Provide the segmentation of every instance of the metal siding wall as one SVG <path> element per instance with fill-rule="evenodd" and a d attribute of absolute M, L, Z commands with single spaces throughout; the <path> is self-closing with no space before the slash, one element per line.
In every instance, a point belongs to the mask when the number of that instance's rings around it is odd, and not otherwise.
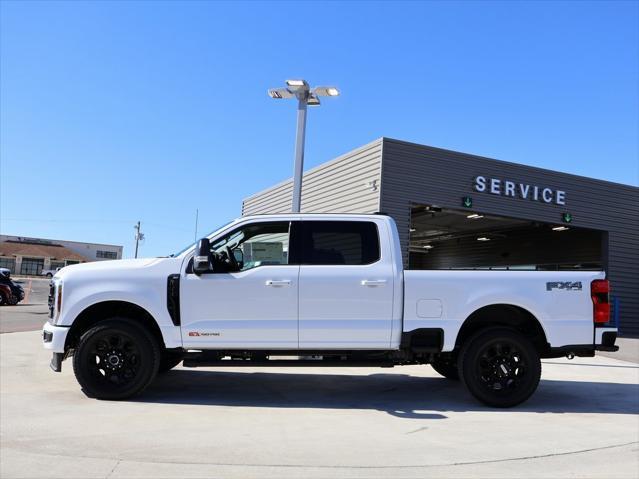
<path fill-rule="evenodd" d="M 405 265 L 408 260 L 408 245 L 411 202 L 460 209 L 462 196 L 471 196 L 473 200 L 473 211 L 551 223 L 561 223 L 561 213 L 565 211 L 572 213 L 574 226 L 609 231 L 608 276 L 612 284 L 612 294 L 620 299 L 621 332 L 625 335 L 639 336 L 639 188 L 582 177 L 435 148 L 383 138 L 383 153 L 380 209 L 394 217 L 398 225 Z M 473 188 L 473 179 L 478 175 L 542 186 L 566 191 L 566 206 L 561 206 L 535 201 L 476 192 Z"/>
<path fill-rule="evenodd" d="M 382 140 L 377 140 L 340 157 L 318 166 L 303 174 L 301 211 L 307 213 L 373 213 L 379 211 L 379 203 L 381 176 Z M 273 187 L 243 200 L 242 215 L 286 213 L 291 211 L 292 191 L 292 178 Z M 376 181 L 375 191 L 367 184 L 372 181 Z"/>

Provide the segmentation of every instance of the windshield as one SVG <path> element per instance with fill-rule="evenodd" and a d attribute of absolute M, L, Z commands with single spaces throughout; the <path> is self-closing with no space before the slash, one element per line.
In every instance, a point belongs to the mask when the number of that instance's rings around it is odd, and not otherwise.
<path fill-rule="evenodd" d="M 179 256 L 194 246 L 197 243 L 189 243 L 188 245 L 176 253 L 170 255 L 170 257 L 177 257 Z M 218 231 L 225 228 L 226 227 L 235 221 L 236 220 L 232 220 L 232 221 L 227 222 L 211 231 L 209 234 L 208 234 L 204 236 L 209 237 Z"/>

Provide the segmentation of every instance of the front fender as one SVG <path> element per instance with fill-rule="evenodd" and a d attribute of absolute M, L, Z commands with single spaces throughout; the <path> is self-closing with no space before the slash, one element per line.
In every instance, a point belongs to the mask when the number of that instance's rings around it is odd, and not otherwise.
<path fill-rule="evenodd" d="M 68 292 L 64 284 L 62 307 L 57 325 L 62 326 L 71 326 L 77 317 L 88 308 L 100 303 L 110 301 L 118 301 L 130 303 L 144 309 L 156 322 L 161 332 L 165 346 L 169 348 L 182 347 L 180 327 L 174 325 L 166 307 L 165 288 L 160 290 L 156 287 L 127 285 L 125 289 L 122 285 L 112 284 L 92 285 L 88 284 L 70 288 Z"/>

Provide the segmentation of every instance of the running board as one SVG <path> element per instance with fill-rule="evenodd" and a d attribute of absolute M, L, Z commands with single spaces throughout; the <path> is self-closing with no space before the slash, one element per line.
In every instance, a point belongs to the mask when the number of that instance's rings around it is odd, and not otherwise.
<path fill-rule="evenodd" d="M 318 359 L 314 360 L 298 359 L 228 359 L 188 358 L 188 357 L 183 360 L 183 366 L 188 368 L 199 367 L 385 367 L 389 368 L 394 366 L 395 364 L 389 361 L 338 360 L 328 359 L 330 360 Z"/>

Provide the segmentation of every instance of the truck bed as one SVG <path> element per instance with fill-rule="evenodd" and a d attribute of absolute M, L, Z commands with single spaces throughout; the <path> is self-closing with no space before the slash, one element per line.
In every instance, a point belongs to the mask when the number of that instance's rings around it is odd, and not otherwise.
<path fill-rule="evenodd" d="M 522 308 L 531 313 L 541 324 L 549 343 L 555 348 L 571 344 L 593 344 L 594 330 L 590 285 L 593 280 L 606 278 L 603 271 L 486 271 L 478 270 L 438 271 L 405 270 L 404 275 L 404 298 L 403 331 L 406 332 L 421 328 L 441 328 L 445 331 L 443 351 L 452 351 L 457 334 L 465 319 L 475 312 L 488 305 L 507 304 Z"/>

